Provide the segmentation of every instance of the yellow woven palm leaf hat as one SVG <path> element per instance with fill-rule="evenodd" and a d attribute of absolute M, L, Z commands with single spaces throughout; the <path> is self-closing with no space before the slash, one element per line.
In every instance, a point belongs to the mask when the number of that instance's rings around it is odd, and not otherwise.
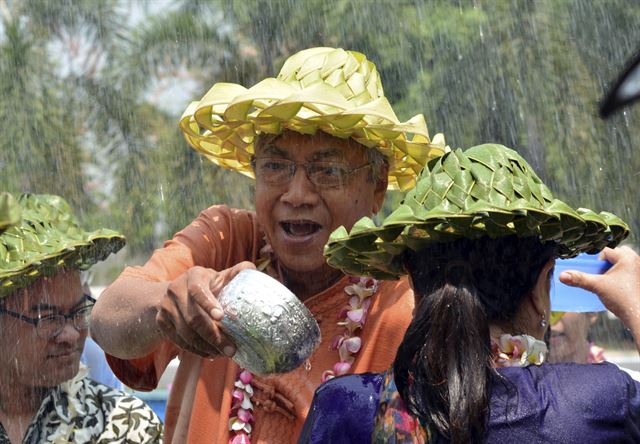
<path fill-rule="evenodd" d="M 288 58 L 276 78 L 268 78 L 248 89 L 238 84 L 216 83 L 200 101 L 192 102 L 182 115 L 179 125 L 190 145 L 218 165 L 254 177 L 250 162 L 254 149 L 254 143 L 258 134 L 280 134 L 285 128 L 304 134 L 313 134 L 319 130 L 336 137 L 351 138 L 365 146 L 379 150 L 389 161 L 389 189 L 406 190 L 415 184 L 415 178 L 427 161 L 448 151 L 441 133 L 430 139 L 424 116 L 419 114 L 404 122 L 400 122 L 385 96 L 377 69 L 362 53 L 337 48 L 318 47 L 301 51 Z"/>
<path fill-rule="evenodd" d="M 18 218 L 13 217 L 11 224 L 7 224 L 4 231 L 0 230 L 0 299 L 7 296 L 18 289 L 27 287 L 41 277 L 50 277 L 63 268 L 84 270 L 121 249 L 125 243 L 125 237 L 113 230 L 103 229 L 92 231 L 83 230 L 74 216 L 68 203 L 62 198 L 55 195 L 33 194 L 23 194 L 16 199 L 8 193 L 0 195 L 0 219 L 2 219 L 5 202 L 11 203 L 13 215 L 18 214 Z"/>
<path fill-rule="evenodd" d="M 432 243 L 453 241 L 460 238 L 476 239 L 485 236 L 495 238 L 512 235 L 523 237 L 537 236 L 541 242 L 555 242 L 557 256 L 564 258 L 572 257 L 580 253 L 597 253 L 605 247 L 614 247 L 629 235 L 629 227 L 615 215 L 604 211 L 599 213 L 583 208 L 574 209 L 554 196 L 525 160 L 515 151 L 499 144 L 484 144 L 464 150 L 455 150 L 429 162 L 418 178 L 416 187 L 408 191 L 401 205 L 378 226 L 369 218 L 360 219 L 348 232 L 343 226 L 332 233 L 325 248 L 328 263 L 348 274 L 386 279 L 395 279 L 404 274 L 402 255 L 407 248 L 418 251 Z"/>

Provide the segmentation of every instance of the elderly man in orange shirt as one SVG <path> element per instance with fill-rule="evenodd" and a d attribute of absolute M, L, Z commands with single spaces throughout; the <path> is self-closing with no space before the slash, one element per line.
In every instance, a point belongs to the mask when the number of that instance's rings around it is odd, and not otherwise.
<path fill-rule="evenodd" d="M 217 205 L 204 210 L 199 217 L 156 251 L 144 266 L 127 268 L 100 298 L 93 312 L 93 336 L 109 355 L 110 364 L 120 379 L 136 389 L 153 390 L 167 365 L 176 355 L 181 359 L 166 410 L 165 436 L 168 443 L 295 443 L 304 421 L 315 389 L 322 382 L 336 375 L 383 370 L 390 365 L 412 315 L 413 301 L 408 281 L 379 281 L 349 277 L 327 265 L 322 252 L 331 232 L 342 225 L 349 229 L 360 218 L 380 211 L 387 188 L 406 189 L 415 183 L 415 176 L 428 160 L 448 150 L 441 135 L 431 140 L 422 114 L 400 123 L 385 97 L 377 69 L 362 53 L 331 48 L 309 48 L 289 57 L 276 78 L 267 78 L 249 89 L 236 84 L 218 83 L 200 100 L 189 105 L 179 124 L 189 144 L 216 164 L 256 178 L 254 212 Z M 231 361 L 236 346 L 219 328 L 223 313 L 215 295 L 240 269 L 257 267 L 283 283 L 306 305 L 320 325 L 322 343 L 304 365 L 287 374 L 255 376 Z"/>

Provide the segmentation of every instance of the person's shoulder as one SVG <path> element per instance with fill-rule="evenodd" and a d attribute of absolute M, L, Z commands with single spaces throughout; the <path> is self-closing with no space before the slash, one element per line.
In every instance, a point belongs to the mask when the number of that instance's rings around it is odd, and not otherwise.
<path fill-rule="evenodd" d="M 491 403 L 487 442 L 506 442 L 510 437 L 519 436 L 533 442 L 584 442 L 584 436 L 590 436 L 589 442 L 637 442 L 626 438 L 637 426 L 638 411 L 634 406 L 638 404 L 637 387 L 628 375 L 610 363 L 594 364 L 556 363 L 537 366 L 499 368 L 498 372 L 503 378 L 496 379 L 492 384 Z"/>
<path fill-rule="evenodd" d="M 255 218 L 255 212 L 248 210 L 236 208 L 233 208 L 223 204 L 216 204 L 218 205 L 213 205 L 201 211 L 200 214 L 201 217 L 211 218 L 223 216 L 230 218 L 248 218 L 252 219 Z"/>
<path fill-rule="evenodd" d="M 407 276 L 402 276 L 398 279 L 394 280 L 383 280 L 379 281 L 380 285 L 380 289 L 385 292 L 412 292 L 412 290 Z"/>
<path fill-rule="evenodd" d="M 299 443 L 341 443 L 362 442 L 364 436 L 371 436 L 374 416 L 378 405 L 380 388 L 384 380 L 384 374 L 376 373 L 360 374 L 339 376 L 324 383 L 317 389 L 304 427 L 300 437 Z"/>
<path fill-rule="evenodd" d="M 594 364 L 560 363 L 548 364 L 538 367 L 543 372 L 554 372 L 568 379 L 577 380 L 582 380 L 595 379 L 599 380 L 604 378 L 609 379 L 613 384 L 630 379 L 627 373 L 621 370 L 617 365 L 607 362 L 602 362 Z"/>
<path fill-rule="evenodd" d="M 629 375 L 634 381 L 639 382 L 640 382 L 640 371 L 633 370 L 616 364 L 619 368 L 622 372 L 623 371 Z"/>
<path fill-rule="evenodd" d="M 133 403 L 140 404 L 141 407 L 150 408 L 145 402 L 135 396 L 120 389 L 115 388 L 97 381 L 88 376 L 85 377 L 83 382 L 86 390 L 86 396 L 90 398 L 94 398 L 96 402 L 100 402 L 111 405 L 122 402 Z"/>
<path fill-rule="evenodd" d="M 202 229 L 206 227 L 216 233 L 220 231 L 230 231 L 228 230 L 240 231 L 255 230 L 257 226 L 257 218 L 255 212 L 247 210 L 229 207 L 226 205 L 213 205 L 202 211 L 194 221 L 185 229 L 194 228 Z"/>
<path fill-rule="evenodd" d="M 100 437 L 107 438 L 111 432 L 115 436 L 121 435 L 125 430 L 128 437 L 134 437 L 145 443 L 157 443 L 162 442 L 163 428 L 162 422 L 152 408 L 141 399 L 129 393 L 113 388 L 85 376 L 83 383 L 85 388 L 84 399 L 84 404 L 88 412 L 100 411 L 105 419 L 105 430 Z"/>
<path fill-rule="evenodd" d="M 537 366 L 530 366 L 525 369 L 511 368 L 502 369 L 501 373 L 513 383 L 520 387 L 526 386 L 530 383 L 539 391 L 543 390 L 550 393 L 555 393 L 554 396 L 564 396 L 569 397 L 575 402 L 582 402 L 586 405 L 591 405 L 595 402 L 601 405 L 599 399 L 607 399 L 612 402 L 625 402 L 630 389 L 635 390 L 637 382 L 632 379 L 627 373 L 621 370 L 616 365 L 606 362 L 596 364 L 556 363 Z"/>
<path fill-rule="evenodd" d="M 368 396 L 373 393 L 378 393 L 383 382 L 384 377 L 384 373 L 363 373 L 361 374 L 355 374 L 340 376 L 331 379 L 320 385 L 316 392 L 316 396 L 320 398 L 326 397 L 343 396 L 350 397 L 354 395 L 359 395 Z"/>
<path fill-rule="evenodd" d="M 345 375 L 333 378 L 319 386 L 316 392 L 314 402 L 314 407 L 326 413 L 332 411 L 339 411 L 343 409 L 348 409 L 354 405 L 358 405 L 364 408 L 377 403 L 380 389 L 384 380 L 384 374 L 380 373 L 366 373 L 362 374 Z"/>
<path fill-rule="evenodd" d="M 538 366 L 532 365 L 525 368 L 513 367 L 500 369 L 500 372 L 511 377 L 521 377 L 526 374 L 536 380 L 542 381 L 559 380 L 569 384 L 579 384 L 594 380 L 600 381 L 604 379 L 608 380 L 612 384 L 617 384 L 621 382 L 625 382 L 631 378 L 616 365 L 608 362 L 604 362 L 596 364 L 581 364 L 568 362 L 566 363 L 548 363 Z"/>
<path fill-rule="evenodd" d="M 572 381 L 581 380 L 583 386 L 587 384 L 593 384 L 598 392 L 607 396 L 615 396 L 618 392 L 620 400 L 626 400 L 631 396 L 637 396 L 640 389 L 640 383 L 633 378 L 631 374 L 612 363 L 606 362 L 595 364 L 589 364 L 569 366 Z"/>
<path fill-rule="evenodd" d="M 408 308 L 413 309 L 414 301 L 413 291 L 406 276 L 404 276 L 397 280 L 384 280 L 379 282 L 378 293 L 381 304 L 387 307 L 397 306 L 402 309 Z"/>
<path fill-rule="evenodd" d="M 369 311 L 370 320 L 375 323 L 381 322 L 390 327 L 399 330 L 402 338 L 406 329 L 412 318 L 415 304 L 413 292 L 407 278 L 404 277 L 395 281 L 380 281 L 373 303 Z"/>

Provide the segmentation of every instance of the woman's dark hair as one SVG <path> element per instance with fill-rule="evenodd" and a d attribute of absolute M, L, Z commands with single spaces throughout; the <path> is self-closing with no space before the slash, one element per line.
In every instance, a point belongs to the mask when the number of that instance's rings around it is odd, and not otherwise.
<path fill-rule="evenodd" d="M 489 322 L 506 322 L 512 319 L 526 294 L 533 288 L 544 265 L 555 256 L 554 243 L 542 244 L 536 237 L 522 238 L 511 236 L 496 239 L 485 237 L 476 240 L 462 239 L 453 242 L 433 244 L 417 252 L 409 250 L 405 253 L 404 264 L 411 277 L 416 299 L 416 307 L 413 319 L 399 348 L 394 364 L 394 376 L 399 391 L 409 410 L 440 436 L 453 443 L 482 442 L 490 397 L 490 379 L 493 371 L 489 330 Z"/>

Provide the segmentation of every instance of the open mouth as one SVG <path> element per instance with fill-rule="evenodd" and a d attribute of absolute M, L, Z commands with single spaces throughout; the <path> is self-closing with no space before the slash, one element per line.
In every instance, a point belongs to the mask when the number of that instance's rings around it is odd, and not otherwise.
<path fill-rule="evenodd" d="M 304 220 L 299 220 L 297 221 L 291 221 L 281 222 L 280 224 L 283 230 L 290 236 L 298 237 L 302 237 L 312 235 L 318 232 L 322 227 L 321 225 L 316 223 L 312 221 Z"/>

